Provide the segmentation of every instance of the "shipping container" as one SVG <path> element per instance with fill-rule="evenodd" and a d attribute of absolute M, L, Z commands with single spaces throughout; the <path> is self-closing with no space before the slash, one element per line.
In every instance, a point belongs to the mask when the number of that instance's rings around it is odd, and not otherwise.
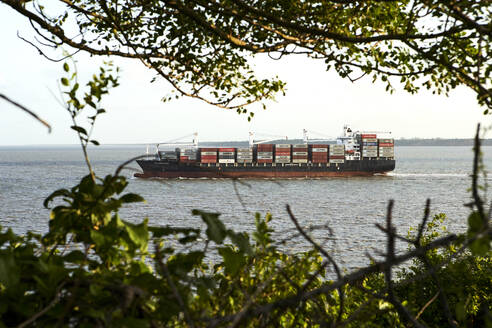
<path fill-rule="evenodd" d="M 335 164 L 341 164 L 345 162 L 345 160 L 343 159 L 331 159 L 330 157 L 329 163 L 332 164 L 332 163 Z"/>
<path fill-rule="evenodd" d="M 292 162 L 293 163 L 299 164 L 304 163 L 308 163 L 308 159 L 293 159 Z"/>

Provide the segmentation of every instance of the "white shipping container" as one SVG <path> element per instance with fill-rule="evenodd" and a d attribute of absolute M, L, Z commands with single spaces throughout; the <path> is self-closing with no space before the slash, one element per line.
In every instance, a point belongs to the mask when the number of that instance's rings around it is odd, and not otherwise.
<path fill-rule="evenodd" d="M 303 156 L 307 156 L 308 154 L 308 152 L 293 152 L 293 155 Z"/>
<path fill-rule="evenodd" d="M 238 158 L 237 163 L 252 163 L 252 159 L 239 159 Z"/>
<path fill-rule="evenodd" d="M 275 148 L 286 148 L 290 149 L 291 147 L 291 145 L 289 144 L 277 144 L 276 143 Z"/>
<path fill-rule="evenodd" d="M 295 163 L 306 163 L 309 161 L 306 159 L 293 159 L 292 162 Z"/>
<path fill-rule="evenodd" d="M 219 156 L 222 155 L 233 155 L 236 153 L 232 152 L 219 152 Z"/>
<path fill-rule="evenodd" d="M 283 160 L 281 159 L 290 160 L 291 157 L 289 156 L 275 156 L 276 159 L 280 159 Z"/>
<path fill-rule="evenodd" d="M 290 160 L 281 159 L 279 160 L 276 159 L 275 162 L 278 163 L 285 163 L 283 164 L 287 163 L 290 163 Z"/>
<path fill-rule="evenodd" d="M 219 159 L 219 163 L 235 163 L 235 160 L 233 159 Z"/>
<path fill-rule="evenodd" d="M 312 148 L 312 152 L 328 152 L 328 148 Z"/>
<path fill-rule="evenodd" d="M 237 152 L 246 152 L 244 151 L 248 152 L 252 152 L 252 148 L 237 148 Z"/>
<path fill-rule="evenodd" d="M 365 142 L 376 142 L 379 140 L 376 138 L 362 138 L 362 141 Z"/>
<path fill-rule="evenodd" d="M 208 156 L 213 155 L 217 155 L 217 152 L 201 152 L 201 155 L 205 155 Z"/>
<path fill-rule="evenodd" d="M 273 159 L 273 156 L 258 155 L 258 157 L 256 158 L 261 159 L 271 159 L 269 160 Z"/>
<path fill-rule="evenodd" d="M 293 145 L 293 148 L 308 148 L 308 145 L 306 144 L 297 144 Z"/>
<path fill-rule="evenodd" d="M 331 156 L 344 156 L 345 154 L 345 152 L 344 151 L 340 152 L 339 151 L 335 152 L 330 151 L 329 154 Z"/>
<path fill-rule="evenodd" d="M 329 162 L 331 165 L 332 163 L 337 164 L 344 163 L 344 159 L 330 159 Z"/>

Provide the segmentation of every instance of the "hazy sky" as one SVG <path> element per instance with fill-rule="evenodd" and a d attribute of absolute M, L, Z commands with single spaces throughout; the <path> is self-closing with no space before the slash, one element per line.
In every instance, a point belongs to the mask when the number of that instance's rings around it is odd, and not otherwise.
<path fill-rule="evenodd" d="M 433 95 L 425 90 L 415 96 L 406 93 L 395 83 L 397 91 L 392 95 L 384 91 L 384 85 L 371 83 L 370 79 L 362 79 L 355 83 L 339 78 L 334 71 L 326 72 L 322 63 L 298 57 L 280 61 L 274 61 L 259 57 L 254 60 L 260 77 L 277 76 L 287 82 L 287 96 L 279 95 L 275 103 L 270 103 L 266 111 L 257 106 L 250 107 L 256 114 L 251 124 L 244 115 L 240 116 L 236 112 L 219 109 L 196 100 L 183 98 L 169 103 L 162 103 L 160 99 L 171 91 L 170 86 L 161 80 L 150 84 L 153 73 L 137 62 L 114 59 L 116 64 L 122 68 L 120 84 L 103 102 L 108 113 L 101 116 L 96 125 L 94 138 L 104 144 L 160 142 L 197 132 L 201 141 L 238 140 L 248 140 L 248 131 L 301 138 L 303 128 L 330 136 L 338 136 L 344 124 L 349 124 L 356 130 L 392 131 L 395 138 L 409 138 L 416 137 L 469 138 L 473 136 L 478 121 L 488 125 L 492 122 L 491 117 L 482 115 L 483 109 L 477 105 L 474 93 L 463 87 L 453 91 L 449 97 Z M 5 5 L 0 4 L 0 12 L 2 49 L 0 53 L 0 92 L 28 107 L 54 126 L 50 135 L 46 128 L 15 107 L 0 99 L 0 145 L 65 144 L 77 143 L 76 135 L 68 128 L 71 124 L 69 115 L 56 100 L 59 94 L 57 82 L 63 73 L 62 64 L 50 62 L 38 54 L 37 50 L 16 37 L 17 30 L 23 36 L 33 40 L 32 29 L 25 19 Z M 76 56 L 81 83 L 97 70 L 102 59 L 91 58 L 83 53 Z"/>

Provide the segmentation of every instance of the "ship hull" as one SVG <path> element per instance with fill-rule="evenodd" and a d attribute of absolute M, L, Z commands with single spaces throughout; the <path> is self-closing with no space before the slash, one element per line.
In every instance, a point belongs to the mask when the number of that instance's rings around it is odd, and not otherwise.
<path fill-rule="evenodd" d="M 267 164 L 224 164 L 214 163 L 210 164 L 190 163 L 177 163 L 154 160 L 137 160 L 137 161 L 144 173 L 135 173 L 135 176 L 141 178 L 249 178 L 315 178 L 349 176 L 368 176 L 376 174 L 383 174 L 395 169 L 395 160 L 391 159 L 379 159 L 367 160 L 348 160 L 343 163 L 334 164 L 324 163 L 313 163 L 303 164 L 287 163 L 283 164 L 279 163 Z"/>

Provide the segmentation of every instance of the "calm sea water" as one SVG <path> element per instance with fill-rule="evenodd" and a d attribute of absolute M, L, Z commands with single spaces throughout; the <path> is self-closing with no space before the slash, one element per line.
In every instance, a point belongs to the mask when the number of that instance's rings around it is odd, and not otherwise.
<path fill-rule="evenodd" d="M 306 247 L 306 242 L 294 236 L 293 226 L 286 211 L 286 203 L 290 205 L 297 218 L 303 226 L 324 226 L 313 231 L 313 235 L 330 250 L 346 268 L 354 268 L 368 263 L 365 252 L 374 254 L 385 247 L 384 234 L 375 227 L 375 223 L 384 224 L 388 199 L 395 199 L 393 217 L 399 233 L 406 234 L 409 228 L 417 225 L 422 217 L 426 199 L 431 198 L 431 213 L 445 213 L 448 217 L 447 225 L 450 231 L 463 231 L 466 227 L 466 218 L 469 210 L 462 205 L 470 199 L 469 188 L 473 154 L 470 147 L 397 147 L 397 169 L 386 176 L 314 179 L 270 180 L 242 180 L 237 183 L 220 179 L 147 180 L 132 178 L 133 171 L 127 169 L 124 174 L 130 178 L 127 191 L 141 194 L 148 202 L 125 207 L 121 212 L 122 218 L 138 222 L 147 216 L 151 224 L 195 227 L 201 225 L 200 218 L 191 215 L 192 208 L 222 213 L 221 217 L 227 226 L 238 231 L 251 231 L 254 227 L 254 212 L 266 213 L 271 212 L 275 218 L 272 223 L 280 239 L 286 239 L 285 249 L 296 251 Z M 30 230 L 45 232 L 50 212 L 42 206 L 43 200 L 55 189 L 73 187 L 87 172 L 79 147 L 0 147 L 0 225 L 13 228 L 18 234 Z M 115 171 L 117 166 L 127 159 L 143 153 L 143 148 L 131 146 L 107 146 L 92 149 L 90 154 L 94 168 L 100 177 Z M 487 168 L 492 168 L 492 147 L 484 147 L 484 161 Z M 405 249 L 405 245 L 400 244 L 399 249 Z M 138 168 L 135 163 L 129 167 Z"/>

